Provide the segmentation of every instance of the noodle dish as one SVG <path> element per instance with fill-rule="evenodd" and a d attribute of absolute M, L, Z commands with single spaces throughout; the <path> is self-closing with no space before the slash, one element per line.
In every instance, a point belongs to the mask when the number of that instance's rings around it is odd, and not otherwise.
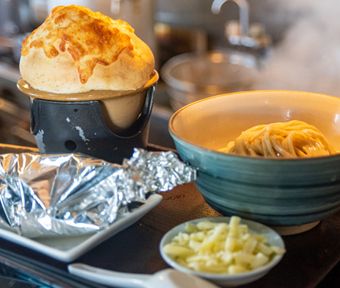
<path fill-rule="evenodd" d="M 340 210 L 340 98 L 321 94 L 297 91 L 264 90 L 262 91 L 247 91 L 213 96 L 190 104 L 175 112 L 169 122 L 169 130 L 181 158 L 196 168 L 198 172 L 195 184 L 207 203 L 214 209 L 226 216 L 235 215 L 281 229 L 292 228 L 305 231 L 315 226 L 322 220 Z"/>

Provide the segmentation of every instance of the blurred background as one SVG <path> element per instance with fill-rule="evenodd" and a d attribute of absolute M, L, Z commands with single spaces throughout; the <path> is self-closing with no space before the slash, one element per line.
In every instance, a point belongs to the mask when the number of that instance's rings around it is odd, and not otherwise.
<path fill-rule="evenodd" d="M 21 43 L 26 36 L 43 22 L 52 8 L 57 5 L 76 4 L 86 6 L 95 11 L 99 11 L 115 19 L 125 20 L 134 28 L 137 35 L 148 44 L 153 51 L 156 59 L 156 69 L 160 72 L 161 78 L 156 89 L 154 108 L 151 120 L 149 142 L 161 146 L 173 148 L 173 143 L 168 131 L 168 121 L 172 114 L 181 107 L 194 101 L 213 95 L 243 90 L 276 89 L 308 91 L 340 96 L 340 28 L 338 17 L 340 3 L 335 0 L 318 1 L 314 0 L 285 1 L 273 0 L 102 0 L 91 1 L 80 0 L 0 0 L 0 142 L 28 146 L 36 146 L 34 138 L 29 131 L 30 123 L 29 103 L 27 97 L 18 91 L 15 84 L 19 78 L 18 64 L 20 56 Z"/>

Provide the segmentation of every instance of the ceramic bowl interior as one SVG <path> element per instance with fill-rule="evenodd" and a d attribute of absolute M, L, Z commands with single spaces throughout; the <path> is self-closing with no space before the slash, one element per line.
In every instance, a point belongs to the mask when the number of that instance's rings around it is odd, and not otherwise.
<path fill-rule="evenodd" d="M 302 159 L 270 159 L 230 155 L 217 150 L 226 147 L 228 142 L 233 140 L 245 130 L 256 125 L 295 120 L 301 120 L 317 127 L 333 145 L 340 152 L 340 99 L 330 96 L 312 93 L 289 91 L 271 91 L 267 90 L 232 93 L 208 98 L 190 104 L 177 111 L 170 120 L 169 129 L 175 143 L 178 152 L 182 159 L 198 169 L 198 175 L 195 184 L 209 205 L 224 215 L 237 215 L 269 225 L 288 226 L 301 225 L 321 220 L 337 212 L 340 206 L 340 155 Z"/>
<path fill-rule="evenodd" d="M 226 146 L 228 142 L 234 140 L 243 131 L 253 126 L 263 124 L 281 121 L 300 120 L 304 121 L 319 128 L 336 148 L 340 151 L 340 102 L 338 98 L 319 94 L 301 92 L 285 91 L 253 91 L 234 93 L 204 99 L 177 111 L 172 119 L 170 128 L 172 133 L 179 138 L 202 148 L 217 150 Z"/>
<path fill-rule="evenodd" d="M 129 91 L 129 93 L 124 95 L 120 97 L 107 97 L 99 100 L 102 108 L 104 118 L 108 126 L 112 131 L 119 132 L 122 130 L 127 129 L 134 123 L 141 113 L 142 109 L 144 105 L 147 91 L 150 86 L 155 86 L 159 78 L 159 74 L 155 71 L 154 75 L 149 79 L 151 80 L 141 88 L 134 91 Z M 153 103 L 148 104 L 152 105 Z"/>
<path fill-rule="evenodd" d="M 160 245 L 160 252 L 165 262 L 174 268 L 183 272 L 193 274 L 197 276 L 208 280 L 224 287 L 230 287 L 243 285 L 259 279 L 264 276 L 281 261 L 283 255 L 276 255 L 269 263 L 262 267 L 248 272 L 232 275 L 197 272 L 186 268 L 178 264 L 170 257 L 165 253 L 163 247 L 167 244 L 171 242 L 172 238 L 176 236 L 180 232 L 184 232 L 186 223 L 182 223 L 172 229 L 163 236 Z M 284 242 L 278 233 L 266 226 L 256 222 L 242 219 L 240 224 L 246 224 L 252 234 L 259 234 L 264 236 L 267 238 L 270 245 L 285 248 Z M 202 218 L 189 221 L 191 223 L 197 223 L 204 220 L 208 220 L 214 222 L 223 223 L 221 222 L 229 223 L 230 217 L 214 217 L 212 218 Z"/>

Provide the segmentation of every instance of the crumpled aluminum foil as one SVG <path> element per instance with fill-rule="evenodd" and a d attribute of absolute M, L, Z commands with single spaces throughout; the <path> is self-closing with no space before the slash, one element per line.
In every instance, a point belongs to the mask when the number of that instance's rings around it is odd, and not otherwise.
<path fill-rule="evenodd" d="M 92 233 L 103 229 L 127 213 L 134 207 L 142 205 L 150 194 L 170 190 L 176 186 L 194 181 L 196 176 L 195 169 L 180 161 L 174 152 L 150 152 L 140 149 L 135 149 L 131 158 L 124 160 L 122 165 L 113 164 L 83 155 L 71 154 L 65 154 L 47 155 L 35 153 L 7 154 L 0 155 L 0 228 L 12 231 L 29 238 L 39 237 L 66 236 Z"/>

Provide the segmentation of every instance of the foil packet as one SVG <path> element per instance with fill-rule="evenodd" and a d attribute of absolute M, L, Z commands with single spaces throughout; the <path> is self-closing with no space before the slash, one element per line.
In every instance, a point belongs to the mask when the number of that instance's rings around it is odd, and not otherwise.
<path fill-rule="evenodd" d="M 194 181 L 196 176 L 195 169 L 179 160 L 176 154 L 170 151 L 164 152 L 148 152 L 142 149 L 135 149 L 131 158 L 124 160 L 122 165 L 114 164 L 84 155 L 70 154 L 64 154 L 48 155 L 36 153 L 4 154 L 0 156 L 0 228 L 8 230 L 29 238 L 79 235 L 96 232 L 105 228 L 112 223 L 141 205 L 143 205 L 150 194 L 171 190 L 176 186 Z"/>

